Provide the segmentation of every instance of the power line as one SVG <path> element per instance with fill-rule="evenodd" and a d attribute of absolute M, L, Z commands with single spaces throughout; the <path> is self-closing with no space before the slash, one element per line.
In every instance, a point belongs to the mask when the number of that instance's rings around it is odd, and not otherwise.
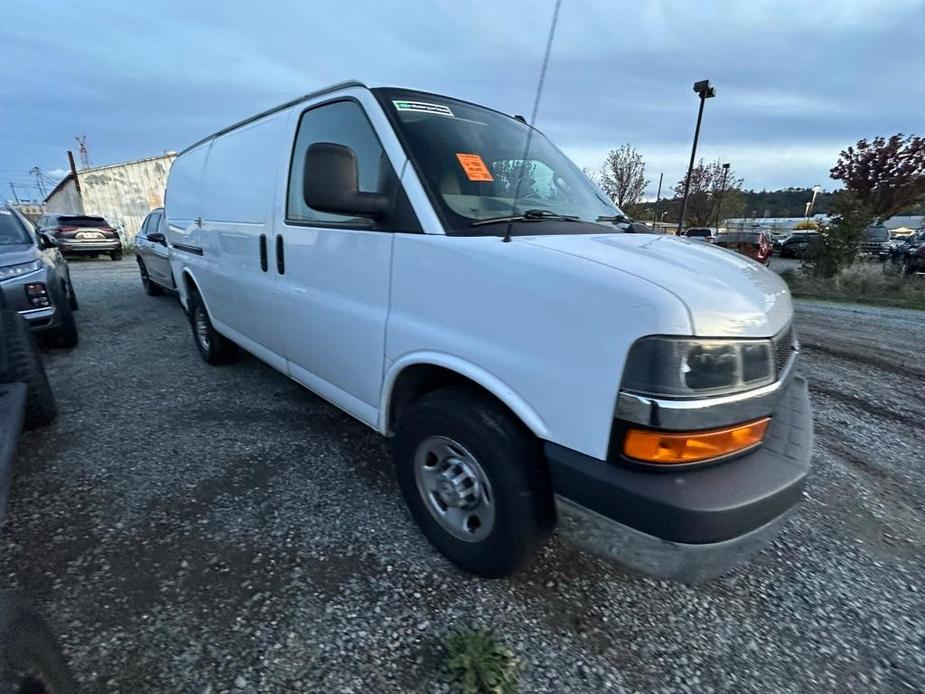
<path fill-rule="evenodd" d="M 47 197 L 46 196 L 46 192 L 44 188 L 42 177 L 42 172 L 38 166 L 34 166 L 29 172 L 35 177 L 36 181 L 36 185 L 41 193 L 43 198 Z"/>

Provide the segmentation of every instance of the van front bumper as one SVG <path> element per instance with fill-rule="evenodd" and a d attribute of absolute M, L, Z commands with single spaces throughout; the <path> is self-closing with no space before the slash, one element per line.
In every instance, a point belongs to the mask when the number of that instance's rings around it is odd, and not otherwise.
<path fill-rule="evenodd" d="M 596 459 L 548 442 L 545 447 L 563 535 L 580 546 L 656 577 L 692 582 L 713 578 L 744 562 L 770 543 L 802 492 L 809 469 L 812 445 L 812 419 L 806 381 L 794 376 L 783 390 L 762 445 L 746 455 L 712 465 L 684 470 L 652 470 Z"/>

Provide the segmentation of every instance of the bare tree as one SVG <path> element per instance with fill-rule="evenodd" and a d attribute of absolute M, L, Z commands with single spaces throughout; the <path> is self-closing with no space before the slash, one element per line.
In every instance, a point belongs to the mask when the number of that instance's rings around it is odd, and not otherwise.
<path fill-rule="evenodd" d="M 609 152 L 601 168 L 600 185 L 604 192 L 622 209 L 637 204 L 641 199 L 649 182 L 645 177 L 645 164 L 642 157 L 636 149 L 627 143 Z"/>
<path fill-rule="evenodd" d="M 724 172 L 721 160 L 716 160 L 707 164 L 701 159 L 691 172 L 685 223 L 691 226 L 710 226 L 716 218 L 720 191 L 724 187 L 723 176 Z M 743 179 L 736 176 L 734 170 L 730 169 L 726 174 L 722 208 L 719 212 L 721 218 L 731 216 L 734 211 L 741 208 L 744 204 L 740 191 Z M 675 185 L 675 195 L 679 198 L 683 197 L 686 176 Z"/>
<path fill-rule="evenodd" d="M 591 182 L 597 185 L 600 185 L 600 176 L 598 172 L 589 167 L 582 167 L 581 171 Z"/>

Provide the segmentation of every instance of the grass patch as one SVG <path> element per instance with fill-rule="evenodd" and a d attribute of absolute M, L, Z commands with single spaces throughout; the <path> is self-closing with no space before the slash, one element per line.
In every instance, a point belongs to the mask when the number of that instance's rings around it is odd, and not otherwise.
<path fill-rule="evenodd" d="M 787 283 L 795 297 L 820 299 L 925 310 L 925 278 L 902 275 L 898 267 L 886 264 L 860 262 L 847 267 L 831 278 L 816 278 L 806 269 L 782 271 L 781 276 Z"/>
<path fill-rule="evenodd" d="M 446 640 L 447 658 L 446 667 L 452 681 L 463 694 L 509 694 L 516 692 L 519 679 L 519 658 L 508 648 L 501 643 L 492 631 L 484 630 L 469 630 L 451 634 Z"/>

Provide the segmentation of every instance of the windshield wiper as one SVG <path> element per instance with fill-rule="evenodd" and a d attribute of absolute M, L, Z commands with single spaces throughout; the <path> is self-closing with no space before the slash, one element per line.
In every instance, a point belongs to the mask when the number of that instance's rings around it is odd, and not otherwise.
<path fill-rule="evenodd" d="M 469 225 L 473 227 L 495 223 L 521 221 L 541 221 L 548 220 L 574 222 L 581 221 L 578 216 L 568 215 L 562 215 L 548 210 L 538 209 L 529 209 L 518 215 L 502 216 L 477 220 Z"/>
<path fill-rule="evenodd" d="M 628 217 L 624 215 L 613 215 L 611 216 L 598 216 L 596 219 L 597 222 L 610 222 L 615 224 L 620 223 L 631 223 L 633 220 Z"/>

